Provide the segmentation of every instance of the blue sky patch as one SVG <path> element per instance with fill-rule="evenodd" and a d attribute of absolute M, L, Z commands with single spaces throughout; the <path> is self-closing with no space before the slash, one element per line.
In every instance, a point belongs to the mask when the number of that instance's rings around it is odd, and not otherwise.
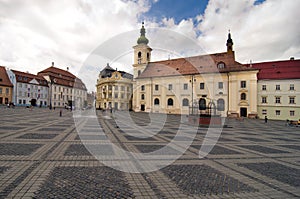
<path fill-rule="evenodd" d="M 208 1 L 209 0 L 160 0 L 157 2 L 152 4 L 150 10 L 146 13 L 142 17 L 153 19 L 156 21 L 160 21 L 163 17 L 170 18 L 174 18 L 175 23 L 178 24 L 181 20 L 189 18 L 193 18 L 200 14 L 203 14 L 206 8 Z"/>

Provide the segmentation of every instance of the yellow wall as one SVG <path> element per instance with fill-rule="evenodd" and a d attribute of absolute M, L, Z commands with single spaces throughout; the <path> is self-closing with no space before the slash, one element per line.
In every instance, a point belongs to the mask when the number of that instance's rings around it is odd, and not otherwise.
<path fill-rule="evenodd" d="M 0 93 L 0 98 L 2 98 L 2 104 L 5 104 L 5 100 L 6 98 L 8 99 L 8 103 L 12 102 L 12 96 L 13 88 L 11 87 L 4 86 L 0 86 L 1 89 L 0 90 L 2 89 L 2 93 Z M 7 94 L 6 89 L 8 89 L 8 93 Z"/>

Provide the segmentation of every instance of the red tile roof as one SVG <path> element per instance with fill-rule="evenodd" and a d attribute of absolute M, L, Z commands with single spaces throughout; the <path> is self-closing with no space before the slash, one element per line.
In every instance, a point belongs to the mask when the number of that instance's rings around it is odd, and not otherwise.
<path fill-rule="evenodd" d="M 264 80 L 271 79 L 269 80 L 284 79 L 300 79 L 300 60 L 286 60 L 282 61 L 276 61 L 257 63 L 249 64 L 248 64 L 244 66 L 255 68 L 260 70 L 258 74 L 258 80 Z"/>
<path fill-rule="evenodd" d="M 1 66 L 0 67 L 0 85 L 2 86 L 13 87 L 13 85 L 10 80 L 6 72 L 6 71 L 5 67 Z"/>
<path fill-rule="evenodd" d="M 56 84 L 65 86 L 70 87 L 78 88 L 80 89 L 87 90 L 85 85 L 82 81 L 82 80 L 78 78 L 74 75 L 68 71 L 64 70 L 52 66 L 40 72 L 39 71 L 38 75 L 43 76 L 49 76 L 51 81 L 55 83 Z"/>
<path fill-rule="evenodd" d="M 257 69 L 247 67 L 235 61 L 234 53 L 229 53 L 225 52 L 223 53 L 219 53 L 213 54 L 203 55 L 192 57 L 174 59 L 155 62 L 150 62 L 145 69 L 138 78 L 161 77 L 167 76 L 188 75 L 196 74 L 213 73 L 224 73 L 238 71 L 246 71 L 255 70 Z M 222 62 L 225 64 L 225 68 L 219 69 L 217 66 L 217 64 Z"/>
<path fill-rule="evenodd" d="M 17 82 L 28 83 L 32 80 L 35 79 L 39 82 L 39 84 L 44 86 L 48 86 L 48 84 L 45 78 L 44 77 L 32 74 L 19 71 L 15 70 L 12 70 L 12 71 L 16 76 L 16 80 Z"/>

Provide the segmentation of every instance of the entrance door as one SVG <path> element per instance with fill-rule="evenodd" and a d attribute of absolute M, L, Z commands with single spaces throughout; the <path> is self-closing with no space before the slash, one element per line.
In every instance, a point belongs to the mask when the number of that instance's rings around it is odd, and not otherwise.
<path fill-rule="evenodd" d="M 32 106 L 36 106 L 37 105 L 36 102 L 37 102 L 36 99 L 31 99 L 31 104 Z"/>
<path fill-rule="evenodd" d="M 240 116 L 243 117 L 247 117 L 247 108 L 240 108 Z"/>
<path fill-rule="evenodd" d="M 141 104 L 141 111 L 145 111 L 145 105 L 143 104 Z"/>

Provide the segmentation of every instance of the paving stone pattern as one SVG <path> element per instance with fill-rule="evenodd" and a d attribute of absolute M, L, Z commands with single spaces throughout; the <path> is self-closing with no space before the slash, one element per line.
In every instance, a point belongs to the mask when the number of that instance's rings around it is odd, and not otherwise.
<path fill-rule="evenodd" d="M 47 180 L 36 193 L 35 198 L 134 198 L 133 192 L 126 181 L 122 172 L 103 166 L 103 167 L 58 167 L 53 170 Z"/>
<path fill-rule="evenodd" d="M 39 148 L 43 145 L 41 144 L 30 144 L 12 143 L 0 143 L 0 155 L 9 155 L 13 156 L 24 155 L 29 155 L 33 153 Z"/>
<path fill-rule="evenodd" d="M 264 163 L 255 163 L 239 164 L 239 166 L 245 167 L 251 170 L 262 174 L 266 176 L 280 181 L 291 185 L 296 187 L 300 187 L 300 169 L 290 168 L 292 167 L 287 167 L 287 166 L 272 162 L 268 162 Z"/>
<path fill-rule="evenodd" d="M 253 192 L 257 191 L 257 190 L 229 176 L 213 168 L 206 165 L 172 165 L 162 169 L 163 173 L 173 180 L 180 189 L 188 194 L 200 194 L 209 195 L 216 194 L 214 195 L 225 194 L 232 194 L 242 192 Z"/>
<path fill-rule="evenodd" d="M 79 122 L 79 127 L 83 129 L 79 137 L 74 121 L 73 112 L 63 110 L 63 116 L 59 117 L 59 109 L 53 110 L 38 108 L 31 110 L 20 108 L 10 109 L 0 106 L 0 198 L 147 198 L 264 198 L 300 198 L 299 188 L 300 184 L 300 127 L 285 127 L 285 121 L 275 121 L 269 120 L 266 125 L 263 120 L 253 119 L 245 119 L 241 121 L 234 119 L 229 119 L 225 121 L 226 126 L 219 137 L 214 134 L 214 128 L 210 135 L 205 127 L 199 127 L 191 146 L 181 155 L 180 151 L 181 147 L 179 143 L 185 143 L 194 132 L 189 131 L 189 124 L 176 115 L 167 115 L 166 122 L 156 121 L 158 123 L 162 122 L 162 127 L 156 129 L 158 133 L 152 137 L 142 138 L 138 135 L 144 135 L 143 128 L 151 123 L 149 114 L 130 112 L 131 119 L 142 128 L 136 128 L 127 121 L 124 112 L 107 113 L 97 110 L 97 117 L 90 117 L 89 110 L 78 112 L 83 118 L 76 118 Z M 119 151 L 113 149 L 109 142 L 117 145 L 120 149 L 141 154 L 141 160 L 138 164 L 149 164 L 153 161 L 169 159 L 175 155 L 182 156 L 169 165 L 161 169 L 147 173 L 137 173 L 131 174 L 107 167 L 107 163 L 111 163 L 120 168 L 122 160 L 130 169 L 131 163 L 128 159 L 133 158 L 122 153 L 119 159 L 113 158 Z M 152 160 L 146 160 L 151 154 L 145 154 L 161 149 L 174 140 L 178 129 L 180 124 L 184 133 L 176 138 L 178 143 L 164 153 L 157 154 Z M 199 152 L 204 140 L 207 145 L 217 142 L 207 156 L 199 159 Z M 114 118 L 125 118 L 124 126 L 118 127 Z M 104 157 L 100 162 L 93 155 Z M 101 125 L 101 130 L 95 123 Z"/>

